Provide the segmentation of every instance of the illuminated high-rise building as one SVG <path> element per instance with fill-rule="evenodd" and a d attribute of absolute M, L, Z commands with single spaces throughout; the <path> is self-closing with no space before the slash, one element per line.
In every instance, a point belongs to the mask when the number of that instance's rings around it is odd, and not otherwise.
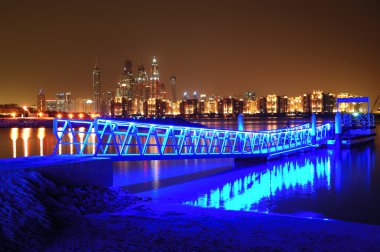
<path fill-rule="evenodd" d="M 151 76 L 150 78 L 152 90 L 151 98 L 159 99 L 160 93 L 161 83 L 160 85 L 158 66 L 158 62 L 155 56 L 154 56 L 152 61 L 151 68 Z"/>
<path fill-rule="evenodd" d="M 258 109 L 260 113 L 265 113 L 263 114 L 267 113 L 267 101 L 266 97 L 259 97 L 258 102 Z"/>
<path fill-rule="evenodd" d="M 65 107 L 64 111 L 67 112 L 74 112 L 75 103 L 74 102 L 72 99 L 72 95 L 71 92 L 66 92 L 65 95 Z"/>
<path fill-rule="evenodd" d="M 100 74 L 100 69 L 98 65 L 98 63 L 96 60 L 95 65 L 93 71 L 93 108 L 95 113 L 100 113 L 101 107 L 101 93 Z"/>
<path fill-rule="evenodd" d="M 219 99 L 218 102 L 218 114 L 221 115 L 225 116 L 228 115 L 237 115 L 243 113 L 244 106 L 244 102 L 243 99 L 239 99 L 232 97 L 224 97 L 226 98 Z"/>
<path fill-rule="evenodd" d="M 331 113 L 335 111 L 335 107 L 336 99 L 335 95 L 331 93 L 327 93 L 329 94 L 323 94 L 323 112 L 326 113 Z"/>
<path fill-rule="evenodd" d="M 120 78 L 119 86 L 120 92 L 120 96 L 128 98 L 133 98 L 134 78 L 133 76 L 132 61 L 127 59 L 124 63 L 123 73 L 122 74 Z"/>
<path fill-rule="evenodd" d="M 138 68 L 137 78 L 135 78 L 135 88 L 134 90 L 135 96 L 138 100 L 142 100 L 149 99 L 151 96 L 151 87 L 149 81 L 148 76 L 145 69 L 144 65 L 140 65 Z"/>
<path fill-rule="evenodd" d="M 266 98 L 266 112 L 269 113 L 278 113 L 279 111 L 279 102 L 278 95 L 277 97 L 274 93 L 273 95 L 267 95 Z"/>
<path fill-rule="evenodd" d="M 46 107 L 46 99 L 45 94 L 43 89 L 40 89 L 38 94 L 37 97 L 37 110 L 40 112 L 45 112 L 47 110 Z"/>
<path fill-rule="evenodd" d="M 288 96 L 278 96 L 278 111 L 276 112 L 281 113 L 285 113 L 289 112 L 288 109 Z"/>
<path fill-rule="evenodd" d="M 311 95 L 311 99 L 310 97 L 311 103 L 311 112 L 314 113 L 318 113 L 323 112 L 323 92 L 319 90 L 314 90 Z"/>
<path fill-rule="evenodd" d="M 171 89 L 172 93 L 172 98 L 174 102 L 177 101 L 176 85 L 176 76 L 174 75 L 173 74 L 170 78 Z"/>
<path fill-rule="evenodd" d="M 292 113 L 303 112 L 302 101 L 302 96 L 297 96 L 295 97 L 289 97 L 288 100 L 287 104 L 288 112 Z"/>
<path fill-rule="evenodd" d="M 311 94 L 303 94 L 302 99 L 302 108 L 303 108 L 302 112 L 305 113 L 311 113 Z"/>
<path fill-rule="evenodd" d="M 55 99 L 47 99 L 46 102 L 46 111 L 55 111 L 59 110 L 57 108 L 57 100 Z"/>
<path fill-rule="evenodd" d="M 64 92 L 60 92 L 56 94 L 56 110 L 59 111 L 64 112 L 65 110 L 65 94 Z"/>
<path fill-rule="evenodd" d="M 344 112 L 351 113 L 355 111 L 354 107 L 355 107 L 356 104 L 354 103 L 339 103 L 339 110 L 340 112 Z M 347 93 L 339 93 L 337 96 L 337 98 L 346 98 L 355 97 L 354 95 Z"/>

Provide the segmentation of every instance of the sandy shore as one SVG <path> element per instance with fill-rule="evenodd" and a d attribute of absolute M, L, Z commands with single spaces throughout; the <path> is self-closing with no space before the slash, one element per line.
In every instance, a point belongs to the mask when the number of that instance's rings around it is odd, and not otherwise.
<path fill-rule="evenodd" d="M 189 206 L 165 205 L 148 202 L 139 202 L 120 212 L 95 214 L 88 215 L 73 224 L 56 237 L 47 247 L 47 251 L 80 251 L 84 250 L 101 251 L 228 251 L 379 251 L 380 245 L 380 227 L 368 225 L 335 221 L 327 221 L 312 219 L 307 219 L 243 212 L 238 212 L 197 208 Z"/>

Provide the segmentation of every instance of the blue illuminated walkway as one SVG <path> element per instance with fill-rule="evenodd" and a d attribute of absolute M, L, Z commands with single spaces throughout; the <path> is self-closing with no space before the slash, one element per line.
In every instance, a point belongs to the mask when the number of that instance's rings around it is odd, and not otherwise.
<path fill-rule="evenodd" d="M 331 136 L 332 126 L 328 123 L 318 126 L 313 130 L 309 123 L 297 127 L 266 131 L 252 132 L 170 125 L 153 124 L 103 119 L 96 119 L 92 121 L 61 119 L 54 119 L 54 133 L 58 141 L 52 154 L 70 154 L 89 155 L 101 157 L 108 157 L 114 160 L 156 160 L 202 158 L 247 158 L 262 157 L 269 158 L 302 150 L 315 146 Z M 314 135 L 315 143 L 311 143 Z"/>

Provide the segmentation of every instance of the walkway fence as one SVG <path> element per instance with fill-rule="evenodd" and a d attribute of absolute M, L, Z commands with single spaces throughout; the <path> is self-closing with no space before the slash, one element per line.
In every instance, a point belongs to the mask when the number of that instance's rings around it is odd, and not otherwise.
<path fill-rule="evenodd" d="M 153 124 L 126 121 L 103 119 L 97 119 L 90 121 L 63 119 L 54 119 L 54 133 L 58 141 L 52 154 L 61 154 L 63 146 L 69 145 L 71 154 L 91 155 L 101 157 L 109 157 L 121 160 L 179 159 L 186 158 L 245 157 L 270 157 L 311 147 L 313 133 L 309 123 L 291 128 L 253 132 L 181 126 Z M 316 127 L 315 133 L 317 144 L 329 138 L 334 130 L 330 122 Z"/>

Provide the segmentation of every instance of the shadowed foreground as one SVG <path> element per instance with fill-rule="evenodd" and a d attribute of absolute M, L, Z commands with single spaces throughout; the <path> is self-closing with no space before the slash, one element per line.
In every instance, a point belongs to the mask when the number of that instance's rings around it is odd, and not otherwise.
<path fill-rule="evenodd" d="M 188 206 L 162 205 L 150 202 L 146 202 L 129 206 L 126 210 L 116 213 L 105 213 L 88 215 L 63 231 L 48 247 L 48 251 L 94 250 L 99 251 L 212 251 L 333 251 L 378 251 L 380 244 L 380 227 L 346 222 L 296 218 L 243 212 L 235 212 L 220 210 L 196 208 Z"/>
<path fill-rule="evenodd" d="M 0 198 L 2 207 L 0 209 L 0 237 L 1 251 L 134 251 L 251 251 L 378 251 L 380 244 L 380 226 L 375 226 L 337 221 L 328 221 L 251 213 L 199 208 L 188 206 L 156 203 L 116 189 L 93 187 L 73 187 L 59 186 L 34 171 L 24 171 L 16 174 L 0 176 Z"/>

